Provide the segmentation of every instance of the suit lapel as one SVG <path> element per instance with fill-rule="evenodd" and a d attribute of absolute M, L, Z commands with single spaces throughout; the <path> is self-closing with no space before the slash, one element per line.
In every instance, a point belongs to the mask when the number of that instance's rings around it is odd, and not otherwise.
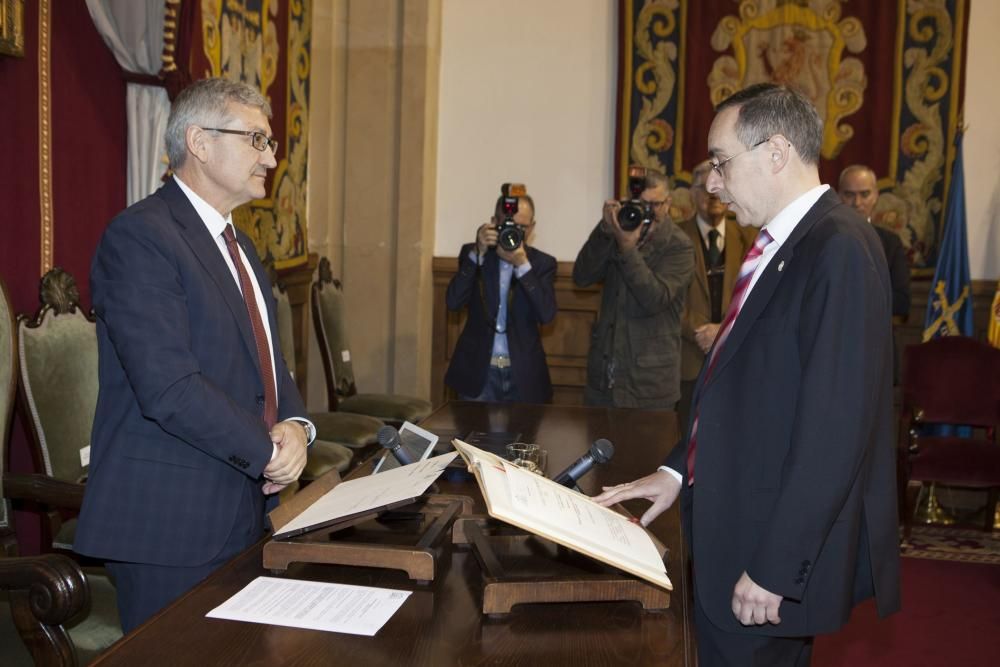
<path fill-rule="evenodd" d="M 187 198 L 172 178 L 160 191 L 160 195 L 167 203 L 175 220 L 184 230 L 183 237 L 209 276 L 215 284 L 228 308 L 237 322 L 244 343 L 259 373 L 260 371 L 253 331 L 242 295 L 215 241 Z"/>
<path fill-rule="evenodd" d="M 794 256 L 795 246 L 811 229 L 839 200 L 828 190 L 813 206 L 796 226 L 792 233 L 773 256 L 744 303 L 720 352 L 708 383 L 709 385 L 720 377 L 729 361 L 735 357 L 748 333 L 774 294 Z"/>
<path fill-rule="evenodd" d="M 691 240 L 694 247 L 694 258 L 695 264 L 693 278 L 707 303 L 710 303 L 711 298 L 708 286 L 704 244 L 697 226 L 697 217 L 692 217 L 683 224 L 683 228 L 685 232 Z"/>

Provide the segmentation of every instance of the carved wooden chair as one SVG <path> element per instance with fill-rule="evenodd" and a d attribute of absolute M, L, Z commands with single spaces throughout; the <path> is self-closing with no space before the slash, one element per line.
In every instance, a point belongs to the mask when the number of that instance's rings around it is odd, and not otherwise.
<path fill-rule="evenodd" d="M 347 331 L 345 308 L 342 287 L 339 281 L 333 279 L 329 260 L 325 257 L 320 260 L 318 278 L 311 288 L 311 302 L 314 326 L 321 353 L 326 381 L 329 410 L 368 415 L 396 425 L 406 421 L 417 423 L 431 413 L 432 407 L 430 402 L 419 398 L 402 395 L 378 393 L 358 393 L 356 385 Z"/>
<path fill-rule="evenodd" d="M 987 531 L 992 530 L 995 510 L 1000 490 L 1000 445 L 997 441 L 997 427 L 1000 422 L 1000 350 L 971 338 L 956 336 L 938 338 L 922 344 L 908 346 L 904 353 L 902 396 L 897 451 L 899 504 L 906 540 L 910 535 L 917 496 L 907 492 L 908 482 L 933 483 L 987 490 L 987 503 L 983 527 Z M 928 424 L 956 424 L 974 427 L 970 436 L 926 434 L 924 428 Z"/>
<path fill-rule="evenodd" d="M 47 507 L 66 507 L 79 509 L 84 489 L 80 484 L 60 482 L 44 475 L 12 474 L 4 470 L 18 370 L 18 357 L 15 351 L 15 324 L 6 290 L 0 280 L 0 592 L 0 664 L 15 664 L 26 661 L 41 665 L 77 665 L 78 661 L 86 662 L 121 636 L 113 588 L 101 572 L 86 574 L 74 560 L 62 554 L 47 554 L 35 557 L 19 557 L 10 499 L 32 501 Z"/>
<path fill-rule="evenodd" d="M 95 320 L 79 307 L 79 292 L 74 277 L 56 266 L 42 277 L 40 293 L 41 306 L 34 318 L 18 315 L 18 353 L 20 369 L 20 398 L 30 420 L 36 469 L 57 480 L 69 483 L 84 483 L 87 474 L 80 453 L 89 446 L 98 393 L 98 356 Z M 71 550 L 76 528 L 76 518 L 63 519 L 58 511 L 50 511 L 48 517 L 49 538 L 56 549 Z"/>
<path fill-rule="evenodd" d="M 312 481 L 334 468 L 343 473 L 350 467 L 354 457 L 354 451 L 373 446 L 377 441 L 377 432 L 384 424 L 379 420 L 367 416 L 344 413 L 320 412 L 307 415 L 317 428 L 317 437 L 309 449 L 307 463 L 301 477 L 304 482 Z M 279 347 L 289 369 L 294 375 L 295 361 L 295 351 L 292 308 L 286 292 L 282 288 L 270 265 L 272 291 L 276 301 L 277 325 L 279 336 Z"/>

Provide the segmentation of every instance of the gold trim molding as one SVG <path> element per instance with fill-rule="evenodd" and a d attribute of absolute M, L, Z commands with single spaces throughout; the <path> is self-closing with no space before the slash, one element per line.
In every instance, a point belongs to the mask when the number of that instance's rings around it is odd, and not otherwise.
<path fill-rule="evenodd" d="M 41 254 L 40 275 L 43 275 L 53 267 L 53 226 L 51 140 L 51 63 L 50 58 L 51 48 L 51 11 L 50 0 L 39 0 L 39 40 L 38 44 L 39 92 L 39 181 L 40 207 L 40 250 Z"/>

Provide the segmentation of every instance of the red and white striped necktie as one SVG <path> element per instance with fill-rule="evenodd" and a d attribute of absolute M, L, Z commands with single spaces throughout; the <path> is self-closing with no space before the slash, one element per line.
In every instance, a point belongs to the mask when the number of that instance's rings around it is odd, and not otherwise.
<path fill-rule="evenodd" d="M 703 384 L 708 382 L 719 354 L 729 334 L 740 311 L 753 276 L 762 258 L 764 249 L 774 240 L 766 229 L 762 227 L 753 245 L 745 255 L 734 287 L 729 306 L 710 354 Z M 689 485 L 693 485 L 699 414 L 696 406 L 694 412 L 694 419 L 689 440 L 686 460 Z"/>

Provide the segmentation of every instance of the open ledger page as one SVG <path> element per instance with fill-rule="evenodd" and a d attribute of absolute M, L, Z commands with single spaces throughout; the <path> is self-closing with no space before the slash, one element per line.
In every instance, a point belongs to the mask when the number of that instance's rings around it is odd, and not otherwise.
<path fill-rule="evenodd" d="M 670 590 L 672 586 L 659 552 L 644 528 L 623 515 L 595 503 L 587 497 L 539 475 L 520 468 L 499 457 L 455 439 L 452 443 L 476 475 L 491 516 L 548 539 Z"/>
<path fill-rule="evenodd" d="M 283 526 L 275 527 L 275 535 L 280 536 L 300 529 L 323 524 L 342 517 L 346 517 L 421 496 L 458 454 L 452 452 L 380 473 L 342 482 L 317 500 L 314 504 Z"/>

